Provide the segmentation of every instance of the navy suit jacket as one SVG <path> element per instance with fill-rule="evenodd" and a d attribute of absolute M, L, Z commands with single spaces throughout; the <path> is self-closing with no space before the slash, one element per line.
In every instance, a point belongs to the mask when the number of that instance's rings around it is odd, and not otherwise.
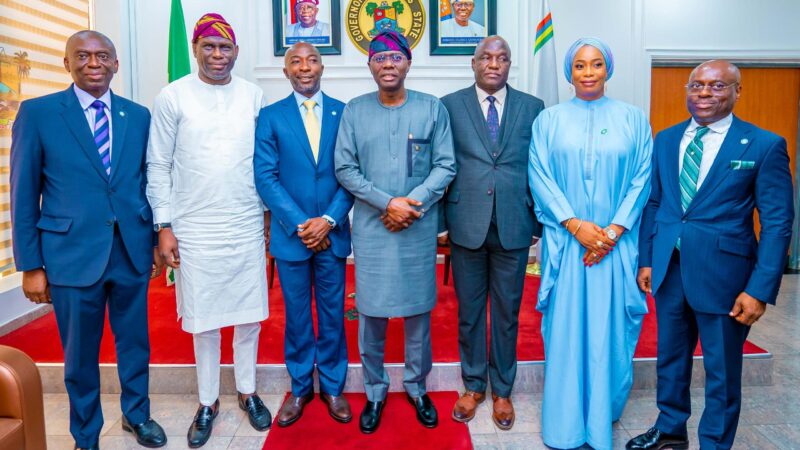
<path fill-rule="evenodd" d="M 288 97 L 262 109 L 258 118 L 254 159 L 255 183 L 261 198 L 271 211 L 271 230 L 270 252 L 275 258 L 291 261 L 302 261 L 311 257 L 314 253 L 305 246 L 297 235 L 297 226 L 310 218 L 327 215 L 334 219 L 337 225 L 330 233 L 331 249 L 336 256 L 346 259 L 351 250 L 349 211 L 353 204 L 353 196 L 337 183 L 334 168 L 334 148 L 344 103 L 323 94 L 321 134 L 318 162 L 315 162 L 294 93 Z"/>
<path fill-rule="evenodd" d="M 688 303 L 696 310 L 703 313 L 728 314 L 738 295 L 743 291 L 761 301 L 774 304 L 780 284 L 792 233 L 793 211 L 793 190 L 785 139 L 735 117 L 708 175 L 685 212 L 681 207 L 679 180 L 679 146 L 689 121 L 678 124 L 659 133 L 654 142 L 652 187 L 651 196 L 644 210 L 640 238 L 640 267 L 652 267 L 652 292 L 656 295 L 665 277 L 677 239 L 681 239 L 681 276 Z M 753 209 L 758 209 L 761 228 L 759 240 L 754 236 Z"/>
<path fill-rule="evenodd" d="M 141 273 L 151 270 L 153 254 L 153 232 L 150 207 L 145 196 L 145 161 L 150 115 L 146 108 L 112 93 L 111 107 L 112 121 L 112 144 L 111 177 L 106 175 L 93 136 L 72 86 L 64 91 L 22 102 L 13 127 L 12 135 L 10 181 L 13 248 L 17 271 L 26 271 L 44 267 L 50 284 L 74 287 L 88 287 L 100 279 L 109 262 L 116 220 L 129 257 L 137 271 Z"/>

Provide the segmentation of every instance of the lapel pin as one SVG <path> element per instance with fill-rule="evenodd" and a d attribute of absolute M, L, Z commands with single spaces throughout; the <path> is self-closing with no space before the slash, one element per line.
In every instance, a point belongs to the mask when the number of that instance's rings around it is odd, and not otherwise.
<path fill-rule="evenodd" d="M 337 112 L 336 111 L 332 111 L 332 115 L 335 116 L 337 115 Z"/>
<path fill-rule="evenodd" d="M 741 139 L 740 143 L 744 145 L 744 144 L 748 144 L 749 140 L 745 138 Z"/>
<path fill-rule="evenodd" d="M 126 117 L 124 116 L 126 115 L 124 111 L 119 111 L 119 115 L 122 117 Z"/>
<path fill-rule="evenodd" d="M 602 136 L 603 135 L 607 134 L 608 130 L 606 129 L 602 129 L 601 132 Z"/>

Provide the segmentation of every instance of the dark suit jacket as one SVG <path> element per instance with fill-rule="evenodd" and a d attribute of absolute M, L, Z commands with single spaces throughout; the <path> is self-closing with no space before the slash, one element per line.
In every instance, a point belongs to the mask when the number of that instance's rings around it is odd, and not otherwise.
<path fill-rule="evenodd" d="M 793 192 L 786 141 L 781 137 L 734 117 L 731 126 L 708 174 L 686 212 L 681 207 L 678 163 L 680 142 L 689 121 L 678 124 L 659 133 L 654 144 L 651 196 L 644 210 L 640 235 L 640 267 L 652 267 L 652 290 L 656 295 L 664 279 L 677 239 L 681 239 L 681 275 L 688 302 L 695 310 L 706 313 L 727 314 L 742 291 L 764 302 L 774 303 L 781 280 L 792 232 L 793 212 Z M 761 227 L 760 240 L 755 240 L 753 210 L 758 208 Z"/>
<path fill-rule="evenodd" d="M 540 99 L 508 87 L 501 123 L 499 144 L 492 144 L 488 134 L 488 128 L 479 103 L 475 85 L 445 96 L 442 100 L 449 113 L 454 138 L 457 174 L 448 190 L 445 203 L 445 223 L 451 240 L 461 246 L 473 249 L 480 247 L 485 240 L 492 217 L 493 204 L 496 208 L 496 222 L 501 243 L 505 249 L 517 249 L 530 247 L 532 236 L 541 236 L 541 226 L 535 218 L 527 177 L 528 157 L 533 121 L 545 105 Z"/>
<path fill-rule="evenodd" d="M 50 284 L 85 288 L 100 279 L 109 261 L 116 220 L 129 257 L 140 274 L 150 270 L 153 256 L 153 232 L 150 207 L 145 196 L 145 158 L 150 118 L 146 108 L 112 93 L 111 107 L 112 123 L 112 169 L 110 177 L 106 175 L 91 131 L 73 88 L 64 91 L 22 102 L 13 127 L 11 154 L 11 205 L 14 255 L 17 271 L 24 271 L 45 267 Z"/>
<path fill-rule="evenodd" d="M 256 130 L 256 144 L 254 158 L 255 181 L 258 192 L 272 213 L 270 252 L 275 258 L 292 261 L 303 261 L 314 255 L 302 242 L 297 235 L 297 226 L 309 218 L 318 217 L 326 214 L 334 219 L 338 225 L 329 233 L 333 253 L 340 258 L 348 257 L 351 250 L 349 211 L 353 204 L 353 196 L 338 184 L 334 169 L 334 148 L 344 103 L 323 94 L 321 134 L 318 163 L 314 159 L 301 116 L 294 95 L 290 94 L 287 98 L 261 109 Z"/>

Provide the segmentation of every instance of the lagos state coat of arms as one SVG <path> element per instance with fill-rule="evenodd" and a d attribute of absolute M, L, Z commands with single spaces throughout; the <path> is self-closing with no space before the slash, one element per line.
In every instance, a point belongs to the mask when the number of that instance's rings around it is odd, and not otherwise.
<path fill-rule="evenodd" d="M 423 0 L 349 0 L 346 12 L 346 27 L 347 35 L 353 43 L 362 53 L 368 54 L 370 41 L 381 31 L 385 29 L 390 29 L 402 34 L 406 37 L 412 49 L 418 44 L 424 32 L 426 21 Z"/>

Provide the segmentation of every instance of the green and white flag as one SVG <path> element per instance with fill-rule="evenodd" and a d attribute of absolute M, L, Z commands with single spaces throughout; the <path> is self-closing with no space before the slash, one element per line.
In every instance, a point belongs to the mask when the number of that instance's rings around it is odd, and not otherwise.
<path fill-rule="evenodd" d="M 540 20 L 537 25 L 534 46 L 533 77 L 533 95 L 543 100 L 546 107 L 558 104 L 558 84 L 557 79 L 558 73 L 555 55 L 554 28 L 548 0 L 541 0 L 540 15 Z"/>
<path fill-rule="evenodd" d="M 171 6 L 167 65 L 168 75 L 168 80 L 170 83 L 190 73 L 191 71 L 189 56 L 189 50 L 184 17 L 181 0 L 172 0 Z"/>

